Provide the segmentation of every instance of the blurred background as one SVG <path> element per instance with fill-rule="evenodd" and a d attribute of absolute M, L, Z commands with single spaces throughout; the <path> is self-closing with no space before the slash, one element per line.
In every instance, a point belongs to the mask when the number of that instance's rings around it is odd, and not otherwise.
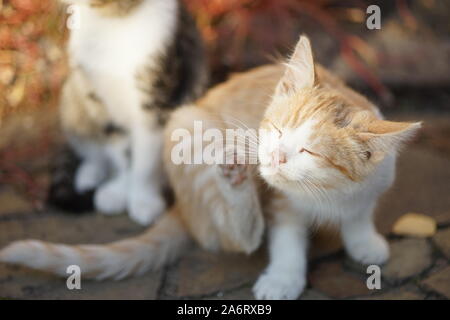
<path fill-rule="evenodd" d="M 206 43 L 213 84 L 224 81 L 230 74 L 278 60 L 290 52 L 302 32 L 311 38 L 317 61 L 333 70 L 352 86 L 362 92 L 379 105 L 388 118 L 404 120 L 424 120 L 424 126 L 420 134 L 400 157 L 396 184 L 382 200 L 378 209 L 378 229 L 390 239 L 394 256 L 386 274 L 387 298 L 450 298 L 450 13 L 450 0 L 388 0 L 183 0 L 195 19 Z M 0 0 L 0 247 L 13 240 L 32 237 L 71 243 L 106 242 L 142 231 L 124 216 L 112 218 L 95 215 L 72 217 L 59 214 L 45 204 L 54 156 L 62 141 L 57 121 L 57 112 L 60 89 L 68 71 L 65 44 L 68 37 L 66 9 L 55 0 Z M 265 265 L 264 258 L 219 257 L 195 250 L 174 268 L 136 280 L 114 284 L 89 284 L 83 298 L 123 298 L 209 297 L 220 293 L 233 298 L 251 298 L 251 282 Z M 312 250 L 313 262 L 310 282 L 313 286 L 304 295 L 313 298 L 333 297 L 338 298 L 357 297 L 369 294 L 362 278 L 346 263 L 336 234 L 316 235 L 317 248 Z M 0 265 L 0 297 L 39 298 L 76 298 L 81 296 L 68 293 L 57 281 Z M 403 238 L 391 228 L 404 214 L 419 213 L 421 218 L 412 224 L 421 240 Z M 366 7 L 376 3 L 381 9 L 381 29 L 369 30 L 366 26 Z"/>

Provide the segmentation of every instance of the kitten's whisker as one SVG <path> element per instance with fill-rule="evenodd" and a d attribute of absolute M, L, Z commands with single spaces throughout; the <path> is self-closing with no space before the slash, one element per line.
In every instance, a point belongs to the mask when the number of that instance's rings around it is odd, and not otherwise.
<path fill-rule="evenodd" d="M 233 125 L 238 128 L 246 131 L 253 135 L 253 136 L 259 143 L 259 138 L 257 134 L 254 133 L 255 129 L 249 127 L 244 123 L 238 119 L 229 115 L 227 116 L 232 118 L 232 120 L 238 121 L 241 125 L 241 126 L 232 122 L 229 121 L 231 120 L 226 119 L 222 120 L 226 123 Z"/>
<path fill-rule="evenodd" d="M 258 144 L 260 143 L 259 138 L 256 132 L 257 130 L 253 129 L 249 127 L 244 123 L 240 120 L 230 115 L 224 115 L 233 119 L 224 119 L 223 120 L 222 116 L 217 113 L 214 113 L 209 111 L 205 111 L 214 116 L 218 118 L 216 119 L 208 119 L 207 122 L 215 122 L 219 123 L 233 126 L 238 129 L 241 129 L 249 133 L 249 135 L 242 135 L 236 134 L 236 136 L 244 137 L 249 139 L 253 139 L 253 143 Z M 232 129 L 233 128 L 223 127 L 217 127 L 217 129 L 224 131 L 228 129 Z M 239 124 L 234 123 L 238 121 Z M 236 121 L 232 123 L 232 120 Z"/>
<path fill-rule="evenodd" d="M 230 118 L 231 118 L 231 120 L 237 121 L 239 123 L 245 128 L 249 130 L 255 130 L 249 127 L 243 122 L 239 119 L 235 117 L 234 116 L 229 114 L 225 114 L 225 116 L 226 116 Z"/>
<path fill-rule="evenodd" d="M 255 142 L 250 140 L 246 141 L 240 140 L 242 139 L 235 140 L 225 139 L 225 141 L 226 145 L 230 145 L 232 146 L 236 144 L 242 145 L 244 144 L 248 144 L 252 146 L 253 147 L 257 148 L 260 146 Z"/>

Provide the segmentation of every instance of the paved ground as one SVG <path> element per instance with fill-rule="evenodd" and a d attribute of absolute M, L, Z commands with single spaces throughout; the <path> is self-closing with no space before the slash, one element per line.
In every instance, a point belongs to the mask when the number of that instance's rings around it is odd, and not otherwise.
<path fill-rule="evenodd" d="M 395 185 L 381 201 L 378 209 L 377 222 L 379 229 L 388 236 L 391 246 L 392 256 L 388 264 L 382 268 L 382 290 L 368 290 L 365 284 L 367 276 L 363 268 L 348 260 L 342 250 L 337 235 L 331 230 L 316 233 L 312 250 L 308 277 L 309 286 L 300 299 L 446 299 L 450 298 L 450 135 L 450 115 L 423 114 L 399 114 L 392 117 L 407 119 L 426 119 L 425 128 L 416 142 L 403 152 L 398 164 L 398 175 Z M 11 266 L 0 265 L 0 298 L 17 299 L 171 299 L 175 298 L 228 299 L 252 299 L 251 286 L 266 264 L 265 247 L 252 256 L 210 254 L 194 248 L 174 265 L 156 273 L 149 273 L 142 277 L 115 282 L 109 281 L 103 283 L 83 281 L 81 291 L 71 291 L 66 288 L 65 281 L 45 274 Z M 15 173 L 21 183 L 12 185 L 6 178 L 8 171 L 0 171 L 3 184 L 0 188 L 0 248 L 15 239 L 36 238 L 69 243 L 100 243 L 123 238 L 141 232 L 141 228 L 135 225 L 124 216 L 116 217 L 105 217 L 94 213 L 77 216 L 72 216 L 45 208 L 37 211 L 34 207 L 41 205 L 36 200 L 33 207 L 29 199 L 38 199 L 42 195 L 27 183 L 27 178 Z M 41 126 L 51 121 L 51 117 L 35 118 L 25 121 L 21 120 L 14 125 L 3 126 L 0 141 L 1 161 L 5 160 L 9 152 L 17 152 L 34 146 L 29 135 L 36 137 L 40 131 L 36 129 L 36 121 Z M 437 219 L 438 231 L 435 237 L 424 239 L 394 237 L 390 232 L 393 223 L 398 217 L 408 212 L 422 213 Z M 42 151 L 28 157 L 25 152 L 17 165 L 27 170 L 38 186 L 45 186 L 48 180 L 48 152 Z M 50 124 L 49 136 L 56 133 Z"/>

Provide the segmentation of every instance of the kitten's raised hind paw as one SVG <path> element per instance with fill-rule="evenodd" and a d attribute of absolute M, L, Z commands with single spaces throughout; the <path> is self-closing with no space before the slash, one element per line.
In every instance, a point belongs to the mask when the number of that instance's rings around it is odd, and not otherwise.
<path fill-rule="evenodd" d="M 260 276 L 252 289 L 256 299 L 261 300 L 293 300 L 298 298 L 304 289 L 306 282 L 304 278 L 298 272 L 288 271 L 277 271 L 273 270 L 265 273 Z"/>
<path fill-rule="evenodd" d="M 252 178 L 249 165 L 243 164 L 229 164 L 217 166 L 218 173 L 216 177 L 217 185 L 221 196 L 225 203 L 222 210 L 215 208 L 213 218 L 216 223 L 223 231 L 224 238 L 229 238 L 231 243 L 236 246 L 233 250 L 239 247 L 239 251 L 242 251 L 248 254 L 257 249 L 261 243 L 264 230 L 264 221 L 262 212 L 259 201 L 257 189 Z"/>

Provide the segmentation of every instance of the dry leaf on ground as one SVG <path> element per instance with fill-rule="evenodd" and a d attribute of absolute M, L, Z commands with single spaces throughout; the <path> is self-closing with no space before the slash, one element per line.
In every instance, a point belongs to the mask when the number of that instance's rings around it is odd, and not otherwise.
<path fill-rule="evenodd" d="M 422 214 L 416 213 L 407 213 L 399 218 L 396 222 L 393 227 L 393 233 L 397 235 L 409 236 L 418 237 L 428 237 L 433 236 L 436 232 L 436 221 L 432 218 L 428 216 Z"/>

